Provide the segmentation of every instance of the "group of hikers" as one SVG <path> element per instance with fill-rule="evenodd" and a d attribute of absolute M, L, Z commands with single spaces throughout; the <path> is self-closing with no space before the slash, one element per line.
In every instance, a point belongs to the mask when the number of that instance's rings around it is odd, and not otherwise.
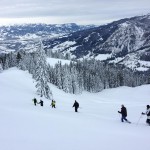
<path fill-rule="evenodd" d="M 35 106 L 38 104 L 40 104 L 42 107 L 44 103 L 41 99 L 39 103 L 35 97 L 33 100 Z M 51 105 L 49 105 L 53 108 L 56 108 L 56 101 L 52 100 L 51 103 Z"/>
<path fill-rule="evenodd" d="M 122 103 L 121 107 L 121 111 L 118 111 L 118 113 L 120 113 L 122 115 L 121 120 L 121 122 L 124 122 L 124 120 L 129 123 L 130 123 L 132 122 L 128 121 L 126 117 L 127 117 L 127 109 L 126 108 Z M 147 115 L 147 119 L 146 122 L 150 127 L 150 105 L 147 105 L 146 107 L 146 111 L 144 114 L 142 111 L 141 115 Z M 141 118 L 141 117 L 140 116 L 140 118 Z"/>
<path fill-rule="evenodd" d="M 127 109 L 126 108 L 122 103 L 121 107 L 121 111 L 119 111 L 117 112 L 121 114 L 121 122 L 127 121 L 125 122 L 130 123 L 132 123 L 126 118 L 127 116 Z M 142 111 L 141 115 L 147 115 L 147 119 L 146 122 L 150 127 L 150 105 L 147 105 L 146 107 L 146 111 L 144 114 Z M 39 105 L 43 106 L 43 102 L 41 99 L 39 103 L 35 97 L 33 100 L 35 107 L 37 104 L 41 104 Z M 79 104 L 76 100 L 75 101 L 72 107 L 74 107 L 75 108 L 75 112 L 78 112 Z M 56 108 L 55 104 L 56 106 L 56 101 L 52 100 L 51 103 L 51 105 L 49 105 L 53 108 Z"/>
<path fill-rule="evenodd" d="M 39 103 L 35 97 L 33 100 L 32 100 L 35 106 L 38 104 L 40 104 L 42 107 L 44 103 L 41 99 Z M 76 108 L 75 109 L 75 112 L 78 112 L 79 104 L 76 100 L 75 101 L 72 107 Z M 56 101 L 52 100 L 51 103 L 51 105 L 49 105 L 53 108 L 56 108 Z"/>

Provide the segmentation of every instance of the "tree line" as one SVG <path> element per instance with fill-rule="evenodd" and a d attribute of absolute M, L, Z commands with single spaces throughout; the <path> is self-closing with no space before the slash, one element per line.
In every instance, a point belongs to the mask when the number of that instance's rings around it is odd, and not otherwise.
<path fill-rule="evenodd" d="M 29 73 L 32 74 L 33 79 L 35 79 L 37 84 L 36 83 L 37 92 L 41 97 L 45 97 L 48 99 L 52 99 L 53 96 L 48 83 L 51 83 L 55 85 L 60 89 L 68 93 L 77 94 L 81 93 L 84 91 L 86 91 L 94 93 L 102 91 L 104 89 L 113 88 L 121 86 L 126 86 L 133 87 L 145 84 L 150 84 L 150 72 L 142 72 L 134 71 L 122 65 L 116 64 L 110 64 L 93 59 L 87 60 L 88 59 L 70 61 L 70 64 L 63 65 L 59 62 L 53 66 L 52 66 L 46 62 L 46 54 L 41 41 L 37 50 L 29 53 L 29 52 L 22 51 L 6 54 L 0 57 L 0 66 L 1 70 L 16 66 L 22 70 L 28 70 Z M 59 57 L 58 52 L 55 54 L 53 51 L 53 56 Z M 49 52 L 48 55 L 52 55 Z"/>

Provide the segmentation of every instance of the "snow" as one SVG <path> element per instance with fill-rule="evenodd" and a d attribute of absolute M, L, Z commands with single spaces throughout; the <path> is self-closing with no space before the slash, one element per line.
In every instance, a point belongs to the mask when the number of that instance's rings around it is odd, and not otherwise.
<path fill-rule="evenodd" d="M 93 53 L 89 51 L 89 53 L 81 58 L 80 58 L 77 60 L 83 61 L 85 59 L 89 60 L 94 58 L 92 54 Z"/>
<path fill-rule="evenodd" d="M 144 43 L 145 42 L 142 38 L 144 34 L 144 32 L 142 28 L 135 26 L 136 32 L 135 31 L 136 35 L 136 39 L 135 48 L 133 49 L 139 49 Z"/>
<path fill-rule="evenodd" d="M 141 65 L 144 65 L 150 67 L 150 61 L 139 61 Z"/>
<path fill-rule="evenodd" d="M 49 66 L 53 66 L 54 68 L 55 64 L 56 64 L 60 62 L 61 62 L 62 65 L 69 64 L 70 64 L 70 60 L 65 60 L 53 58 L 47 58 L 47 63 L 51 65 Z"/>
<path fill-rule="evenodd" d="M 68 94 L 58 89 L 54 86 L 50 84 L 56 103 L 56 109 L 50 108 L 50 101 L 43 98 L 44 102 L 44 107 L 33 105 L 32 98 L 36 97 L 39 101 L 41 98 L 35 95 L 35 84 L 31 76 L 28 72 L 22 71 L 15 68 L 10 69 L 0 73 L 0 112 L 1 116 L 0 139 L 0 149 L 3 150 L 76 150 L 128 150 L 144 150 L 149 149 L 149 141 L 150 135 L 149 133 L 150 127 L 145 124 L 146 116 L 143 116 L 140 120 L 138 125 L 136 124 L 139 119 L 141 112 L 146 110 L 146 105 L 150 103 L 149 99 L 150 95 L 150 85 L 145 85 L 134 88 L 123 87 L 112 89 L 108 89 L 101 92 L 93 94 L 85 92 L 81 95 Z M 127 107 L 128 113 L 128 118 L 133 124 L 123 123 L 120 122 L 120 116 L 117 112 L 120 108 L 121 103 Z M 80 108 L 78 113 L 75 113 L 72 107 L 75 98 L 80 104 Z"/>
<path fill-rule="evenodd" d="M 113 60 L 109 61 L 109 63 L 117 63 L 123 60 L 125 58 L 123 57 L 118 57 Z"/>
<path fill-rule="evenodd" d="M 16 51 L 14 50 L 16 49 L 12 50 L 14 49 L 9 49 L 4 46 L 6 45 L 1 45 L 0 48 L 0 53 L 4 53 L 8 54 L 8 53 Z"/>
<path fill-rule="evenodd" d="M 136 69 L 136 70 L 141 71 L 146 71 L 150 68 L 139 67 L 137 68 Z"/>
<path fill-rule="evenodd" d="M 126 23 L 122 23 L 121 26 L 126 28 L 127 26 L 128 28 L 129 23 L 125 22 Z"/>
<path fill-rule="evenodd" d="M 60 51 L 63 49 L 69 48 L 71 46 L 77 43 L 74 41 L 67 41 L 62 43 L 58 45 L 54 46 L 56 47 L 53 47 L 52 51 L 53 49 L 54 52 L 59 50 Z"/>
<path fill-rule="evenodd" d="M 92 33 L 90 35 L 83 39 L 85 42 L 88 42 L 89 38 L 90 38 Z"/>
<path fill-rule="evenodd" d="M 139 61 L 140 67 L 136 68 L 136 70 L 141 71 L 148 71 L 146 70 L 150 69 L 150 62 L 148 61 L 143 61 L 139 60 L 138 63 Z"/>
<path fill-rule="evenodd" d="M 23 36 L 19 36 L 20 40 L 24 40 L 29 39 L 27 40 L 32 39 L 36 39 L 40 37 L 35 34 L 28 34 L 30 33 L 27 34 Z"/>
<path fill-rule="evenodd" d="M 100 54 L 94 58 L 97 60 L 102 60 L 100 61 L 105 60 L 111 57 L 111 54 Z"/>
<path fill-rule="evenodd" d="M 62 26 L 63 25 L 59 24 L 54 25 L 59 28 L 62 27 Z"/>
<path fill-rule="evenodd" d="M 78 46 L 76 46 L 68 48 L 69 49 L 65 52 L 68 53 L 76 50 Z"/>
<path fill-rule="evenodd" d="M 49 39 L 47 38 L 53 39 L 54 38 L 63 36 L 65 34 L 60 34 L 52 33 L 50 34 L 49 32 L 49 34 L 45 32 L 45 33 L 41 31 L 40 31 L 35 34 L 29 34 L 29 33 L 23 36 L 19 36 L 17 37 L 21 40 L 34 40 L 32 39 L 39 40 L 41 37 L 44 41 L 44 39 Z"/>
<path fill-rule="evenodd" d="M 134 54 L 129 54 L 125 56 L 127 57 L 120 59 L 122 58 L 117 58 L 114 60 L 109 62 L 113 62 L 116 63 L 120 61 L 120 64 L 123 64 L 128 67 L 132 69 L 136 69 L 138 71 L 148 71 L 146 70 L 150 69 L 150 62 L 148 61 L 143 61 L 139 60 L 139 56 L 138 55 L 133 53 Z"/>

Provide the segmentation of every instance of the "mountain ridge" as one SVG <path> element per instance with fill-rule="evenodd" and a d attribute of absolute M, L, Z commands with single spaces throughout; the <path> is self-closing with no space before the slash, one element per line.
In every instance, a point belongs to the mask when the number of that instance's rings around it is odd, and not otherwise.
<path fill-rule="evenodd" d="M 100 54 L 109 54 L 109 56 L 107 60 L 110 62 L 109 59 L 114 60 L 115 64 L 117 60 L 117 58 L 124 60 L 125 57 L 130 57 L 131 60 L 133 54 L 138 57 L 138 61 L 150 61 L 150 31 L 149 33 L 150 25 L 150 16 L 148 13 L 148 15 L 132 17 L 133 18 L 127 18 L 116 21 L 113 22 L 106 25 L 104 25 L 90 29 L 74 32 L 76 33 L 72 33 L 67 37 L 61 37 L 63 38 L 49 40 L 44 42 L 45 44 L 46 49 L 50 49 L 53 51 L 58 50 L 63 53 L 70 53 L 73 57 L 74 58 L 78 59 L 85 58 L 96 58 L 100 56 Z M 75 44 L 66 46 L 62 46 L 64 42 L 67 42 L 67 40 L 69 44 L 71 42 Z M 127 67 L 137 68 L 138 66 L 135 64 L 132 66 L 127 65 Z M 146 71 L 150 66 L 149 65 L 145 66 L 144 66 Z M 137 64 L 141 66 L 144 65 L 139 62 Z"/>
<path fill-rule="evenodd" d="M 142 71 L 150 69 L 150 14 L 147 15 L 131 17 L 132 18 L 126 18 L 103 25 L 99 26 L 89 25 L 78 25 L 74 23 L 64 24 L 59 25 L 57 24 L 50 25 L 44 24 L 28 24 L 13 26 L 7 26 L 0 27 L 0 53 L 8 53 L 12 51 L 17 51 L 22 50 L 29 51 L 32 49 L 36 49 L 36 43 L 41 39 L 42 39 L 44 46 L 45 51 L 49 52 L 49 51 L 62 53 L 63 55 L 69 54 L 72 59 L 81 59 L 86 58 L 90 59 L 93 58 L 110 63 L 117 63 L 122 64 L 130 68 L 135 69 L 143 68 Z"/>

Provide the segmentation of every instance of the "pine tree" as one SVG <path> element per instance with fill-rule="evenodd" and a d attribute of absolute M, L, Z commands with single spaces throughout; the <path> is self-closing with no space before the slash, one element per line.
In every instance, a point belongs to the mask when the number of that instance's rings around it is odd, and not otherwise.
<path fill-rule="evenodd" d="M 21 62 L 22 57 L 20 53 L 18 51 L 16 58 L 17 64 L 19 64 L 20 60 Z"/>
<path fill-rule="evenodd" d="M 37 60 L 38 58 L 36 65 L 36 69 L 35 74 L 34 76 L 37 83 L 36 86 L 37 90 L 37 94 L 41 96 L 42 98 L 43 96 L 48 99 L 52 99 L 52 93 L 48 85 L 48 79 L 47 68 L 46 57 L 44 51 L 43 45 L 41 41 L 40 44 L 38 51 L 37 49 Z"/>

